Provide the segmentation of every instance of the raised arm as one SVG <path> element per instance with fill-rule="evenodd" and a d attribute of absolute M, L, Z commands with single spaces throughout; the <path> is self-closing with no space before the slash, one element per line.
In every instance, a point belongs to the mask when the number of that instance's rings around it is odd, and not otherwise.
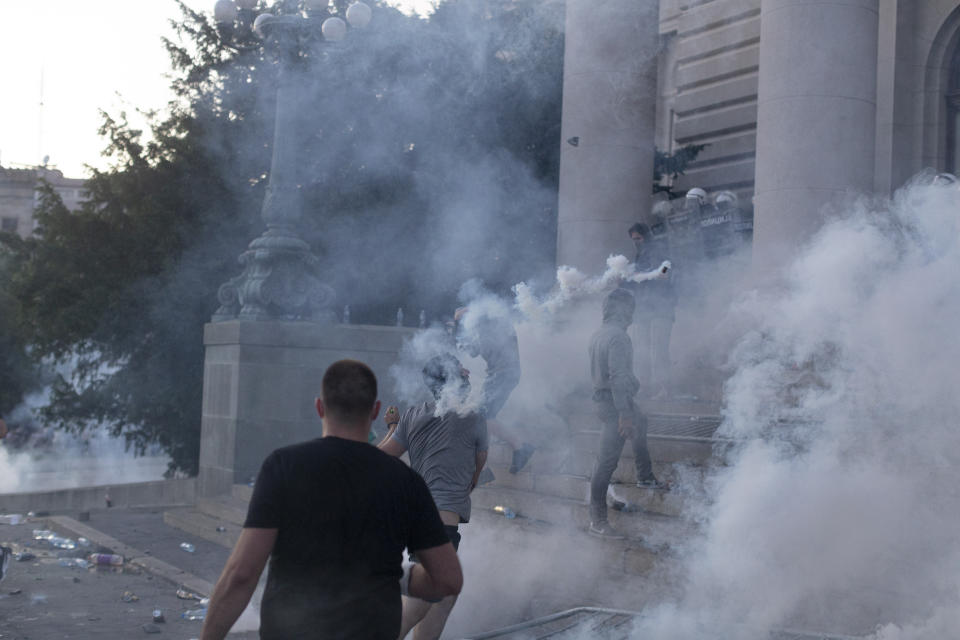
<path fill-rule="evenodd" d="M 401 456 L 407 449 L 397 441 L 393 436 L 396 431 L 400 418 L 397 406 L 389 406 L 384 415 L 384 421 L 388 427 L 388 431 L 377 446 L 381 450 L 395 457 Z"/>

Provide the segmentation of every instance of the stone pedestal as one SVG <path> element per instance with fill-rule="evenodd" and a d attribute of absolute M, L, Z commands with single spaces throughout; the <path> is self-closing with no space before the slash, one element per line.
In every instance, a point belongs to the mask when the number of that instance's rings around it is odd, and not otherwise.
<path fill-rule="evenodd" d="M 321 436 L 321 422 L 315 411 L 314 400 L 320 393 L 323 373 L 329 365 L 340 359 L 351 358 L 366 362 L 378 378 L 380 399 L 386 404 L 397 404 L 388 370 L 396 361 L 404 339 L 412 335 L 414 329 L 357 325 L 323 325 L 305 322 L 274 322 L 229 321 L 207 324 L 204 331 L 205 362 L 198 494 L 207 496 L 228 492 L 233 484 L 247 482 L 256 475 L 264 458 L 275 448 Z"/>
<path fill-rule="evenodd" d="M 590 274 L 603 272 L 606 258 L 612 253 L 634 255 L 626 229 L 649 213 L 652 183 L 657 76 L 659 2 L 631 0 L 567 0 L 566 19 L 558 229 L 558 264 L 572 265 Z"/>
<path fill-rule="evenodd" d="M 822 208 L 848 192 L 872 192 L 874 183 L 877 84 L 878 0 L 762 0 L 761 23 L 755 211 L 753 251 L 754 264 L 760 276 L 776 272 L 802 243 L 822 225 Z"/>

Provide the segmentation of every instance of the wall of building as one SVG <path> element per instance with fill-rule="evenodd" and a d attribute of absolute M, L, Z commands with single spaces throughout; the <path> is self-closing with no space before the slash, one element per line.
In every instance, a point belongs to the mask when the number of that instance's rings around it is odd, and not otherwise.
<path fill-rule="evenodd" d="M 34 228 L 33 212 L 37 202 L 36 190 L 42 180 L 48 181 L 61 197 L 66 207 L 71 211 L 77 209 L 86 196 L 85 180 L 65 177 L 60 170 L 45 168 L 30 168 L 20 169 L 0 167 L 0 231 L 15 232 L 24 237 L 30 235 Z"/>
<path fill-rule="evenodd" d="M 668 61 L 662 72 L 658 117 L 659 129 L 671 131 L 672 150 L 688 144 L 709 144 L 674 183 L 674 190 L 683 191 L 696 185 L 709 191 L 732 190 L 745 202 L 749 204 L 754 184 L 759 56 L 760 0 L 664 0 L 661 4 L 661 33 L 664 43 L 663 55 Z M 659 148 L 667 148 L 662 141 L 658 141 Z"/>
<path fill-rule="evenodd" d="M 752 201 L 755 175 L 760 36 L 761 0 L 661 0 L 660 31 L 663 45 L 658 93 L 657 148 L 673 150 L 688 143 L 709 145 L 673 186 L 677 192 L 697 185 L 712 193 L 726 189 L 736 192 L 744 204 Z M 944 170 L 946 149 L 946 106 L 944 97 L 949 60 L 960 39 L 960 0 L 881 0 L 877 57 L 876 139 L 874 188 L 881 192 L 896 190 L 922 169 Z M 796 51 L 797 64 L 802 64 L 803 51 Z"/>

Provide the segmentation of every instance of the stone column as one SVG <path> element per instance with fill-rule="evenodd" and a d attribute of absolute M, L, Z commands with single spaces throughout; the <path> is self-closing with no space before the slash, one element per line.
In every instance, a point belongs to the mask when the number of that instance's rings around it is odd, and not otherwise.
<path fill-rule="evenodd" d="M 872 192 L 874 184 L 878 37 L 878 0 L 762 0 L 760 53 L 754 243 L 754 266 L 761 278 L 783 266 L 792 251 L 821 226 L 823 205 L 836 201 L 847 192 Z"/>
<path fill-rule="evenodd" d="M 566 0 L 566 19 L 557 261 L 591 273 L 603 272 L 609 253 L 634 254 L 626 229 L 649 213 L 653 170 L 659 7 L 659 0 Z"/>

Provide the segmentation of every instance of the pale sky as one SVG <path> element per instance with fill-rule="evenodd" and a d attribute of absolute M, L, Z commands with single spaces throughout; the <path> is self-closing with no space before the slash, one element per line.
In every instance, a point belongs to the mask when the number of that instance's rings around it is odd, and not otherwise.
<path fill-rule="evenodd" d="M 89 173 L 83 165 L 106 167 L 100 154 L 105 144 L 97 134 L 100 108 L 114 115 L 124 108 L 132 118 L 136 109 L 160 109 L 169 101 L 169 60 L 160 40 L 163 35 L 172 35 L 168 19 L 180 17 L 175 0 L 46 0 L 39 2 L 16 0 L 0 0 L 5 28 L 0 41 L 0 166 L 16 167 L 39 164 L 44 156 L 68 177 L 86 177 Z M 393 4 L 429 14 L 431 0 L 398 0 Z M 211 13 L 215 0 L 186 0 L 187 6 Z M 44 106 L 41 110 L 41 85 Z"/>

